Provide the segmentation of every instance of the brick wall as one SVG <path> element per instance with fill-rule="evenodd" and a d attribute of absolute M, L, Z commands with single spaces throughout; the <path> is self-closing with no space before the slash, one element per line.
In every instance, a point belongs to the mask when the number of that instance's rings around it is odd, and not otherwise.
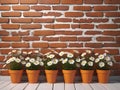
<path fill-rule="evenodd" d="M 120 20 L 120 0 L 0 0 L 0 64 L 1 74 L 3 75 L 7 74 L 7 70 L 2 70 L 3 61 L 8 52 L 14 49 L 28 50 L 39 49 L 43 54 L 51 49 L 60 50 L 73 50 L 75 49 L 80 51 L 80 52 L 86 49 L 92 49 L 96 52 L 97 51 L 102 52 L 106 49 L 110 51 L 110 52 L 114 57 L 117 62 L 113 68 L 112 75 L 120 75 L 120 24 L 119 26 Z"/>

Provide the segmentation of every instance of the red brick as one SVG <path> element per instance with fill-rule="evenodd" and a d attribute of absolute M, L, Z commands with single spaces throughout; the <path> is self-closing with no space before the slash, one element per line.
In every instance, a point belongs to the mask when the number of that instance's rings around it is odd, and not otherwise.
<path fill-rule="evenodd" d="M 39 3 L 42 4 L 59 4 L 60 2 L 60 0 L 39 0 Z"/>
<path fill-rule="evenodd" d="M 11 19 L 11 22 L 14 23 L 31 23 L 32 21 L 32 19 L 30 18 L 15 18 Z"/>
<path fill-rule="evenodd" d="M 0 56 L 0 62 L 4 61 L 5 57 L 6 56 Z"/>
<path fill-rule="evenodd" d="M 116 55 L 117 56 L 114 56 L 115 61 L 120 62 L 120 56 Z"/>
<path fill-rule="evenodd" d="M 22 27 L 20 28 L 25 29 L 39 29 L 43 26 L 39 24 L 25 24 L 20 26 Z"/>
<path fill-rule="evenodd" d="M 115 23 L 120 23 L 120 18 L 116 18 L 111 20 L 114 22 Z"/>
<path fill-rule="evenodd" d="M 82 35 L 82 31 L 66 31 L 62 34 L 67 35 Z"/>
<path fill-rule="evenodd" d="M 11 33 L 13 37 L 14 36 L 24 36 L 29 35 L 29 31 L 22 31 L 16 32 L 17 31 Z"/>
<path fill-rule="evenodd" d="M 109 37 L 99 36 L 101 37 L 97 37 L 96 40 L 99 41 L 114 41 L 114 37 Z"/>
<path fill-rule="evenodd" d="M 26 11 L 30 10 L 30 7 L 28 6 L 12 6 L 12 9 L 16 11 Z"/>
<path fill-rule="evenodd" d="M 104 47 L 120 47 L 120 43 L 104 43 Z"/>
<path fill-rule="evenodd" d="M 8 23 L 9 21 L 9 19 L 7 18 L 0 18 L 0 23 Z"/>
<path fill-rule="evenodd" d="M 39 31 L 34 31 L 34 36 L 45 36 L 54 35 L 56 33 L 52 30 L 37 30 Z"/>
<path fill-rule="evenodd" d="M 82 4 L 84 2 L 81 0 L 62 0 L 61 3 L 64 4 Z"/>
<path fill-rule="evenodd" d="M 7 56 L 9 52 L 13 50 L 11 49 L 2 49 L 0 50 L 1 54 L 7 54 Z"/>
<path fill-rule="evenodd" d="M 59 41 L 59 37 L 43 37 L 42 40 L 45 41 Z"/>
<path fill-rule="evenodd" d="M 102 4 L 103 2 L 103 0 L 85 0 L 84 3 L 87 4 Z"/>
<path fill-rule="evenodd" d="M 24 38 L 23 36 L 23 41 L 39 41 L 41 39 L 39 37 L 33 36 L 25 36 Z"/>
<path fill-rule="evenodd" d="M 20 25 L 18 24 L 3 24 L 0 26 L 4 29 L 19 29 Z"/>
<path fill-rule="evenodd" d="M 80 24 L 80 28 L 85 29 L 93 29 L 94 28 L 94 24 Z"/>
<path fill-rule="evenodd" d="M 67 46 L 67 44 L 65 43 L 49 43 L 49 47 L 54 48 L 66 48 Z"/>
<path fill-rule="evenodd" d="M 103 17 L 103 13 L 101 12 L 87 12 L 86 15 L 88 17 Z"/>
<path fill-rule="evenodd" d="M 108 22 L 110 20 L 108 18 L 102 19 L 103 18 L 99 19 L 95 18 L 91 20 L 93 21 L 92 22 L 98 23 L 103 22 Z"/>
<path fill-rule="evenodd" d="M 69 43 L 69 47 L 83 47 L 83 44 L 81 43 Z"/>
<path fill-rule="evenodd" d="M 106 51 L 104 50 L 108 50 L 110 53 L 110 54 L 114 55 L 118 55 L 119 54 L 119 50 L 118 49 L 95 49 L 94 52 L 97 53 L 104 53 Z"/>
<path fill-rule="evenodd" d="M 85 18 L 83 19 L 73 19 L 73 22 L 76 23 L 92 23 L 92 19 L 89 19 Z"/>
<path fill-rule="evenodd" d="M 88 11 L 92 10 L 91 6 L 74 6 L 74 8 L 72 9 L 77 10 L 84 11 Z"/>
<path fill-rule="evenodd" d="M 81 12 L 65 12 L 65 17 L 82 17 L 83 15 L 83 13 Z"/>
<path fill-rule="evenodd" d="M 68 24 L 55 24 L 54 27 L 56 29 L 69 28 L 70 28 L 70 25 Z"/>
<path fill-rule="evenodd" d="M 4 30 L 0 30 L 0 36 L 8 36 L 9 34 L 9 32 Z"/>
<path fill-rule="evenodd" d="M 19 42 L 21 43 L 12 43 L 12 47 L 15 48 L 29 48 L 29 43 L 23 43 Z"/>
<path fill-rule="evenodd" d="M 10 47 L 10 43 L 0 43 L 0 48 L 6 48 Z"/>
<path fill-rule="evenodd" d="M 100 31 L 86 31 L 85 34 L 88 35 L 97 35 L 98 34 L 99 35 L 103 33 Z"/>
<path fill-rule="evenodd" d="M 116 37 L 116 42 L 120 42 L 120 37 Z"/>
<path fill-rule="evenodd" d="M 23 4 L 37 4 L 38 2 L 38 0 L 20 0 L 20 3 Z"/>
<path fill-rule="evenodd" d="M 105 4 L 120 4 L 120 1 L 118 0 L 105 0 L 105 2 L 104 0 Z"/>
<path fill-rule="evenodd" d="M 0 6 L 0 11 L 6 11 L 10 10 L 10 6 Z"/>
<path fill-rule="evenodd" d="M 52 24 L 47 24 L 43 26 L 46 28 L 54 29 L 54 25 Z"/>
<path fill-rule="evenodd" d="M 78 37 L 78 41 L 91 41 L 93 39 L 90 37 Z"/>
<path fill-rule="evenodd" d="M 85 47 L 98 48 L 102 48 L 103 44 L 102 46 L 102 43 L 87 43 L 86 42 Z"/>
<path fill-rule="evenodd" d="M 80 28 L 80 24 L 71 24 L 71 28 L 73 29 Z"/>
<path fill-rule="evenodd" d="M 115 11 L 119 8 L 116 6 L 94 6 L 94 10 L 97 11 Z"/>
<path fill-rule="evenodd" d="M 51 10 L 51 7 L 49 6 L 31 6 L 31 9 L 33 9 L 37 11 L 46 10 Z"/>
<path fill-rule="evenodd" d="M 53 23 L 54 21 L 54 19 L 52 18 L 39 18 L 37 19 L 37 18 L 32 20 L 34 21 L 32 22 L 37 23 Z"/>
<path fill-rule="evenodd" d="M 21 12 L 3 12 L 0 14 L 4 17 L 20 17 L 21 16 Z"/>
<path fill-rule="evenodd" d="M 116 29 L 120 27 L 116 24 L 100 24 L 96 27 L 102 29 Z"/>
<path fill-rule="evenodd" d="M 34 42 L 33 44 L 32 42 L 32 47 L 35 48 L 48 48 L 48 43 L 44 42 Z"/>
<path fill-rule="evenodd" d="M 49 13 L 44 13 L 44 16 L 54 16 L 58 17 L 62 15 L 62 13 L 58 12 L 47 12 Z"/>
<path fill-rule="evenodd" d="M 1 70 L 1 75 L 4 76 L 8 76 L 9 75 L 9 71 L 7 70 Z"/>
<path fill-rule="evenodd" d="M 59 22 L 72 22 L 72 19 L 70 18 L 57 18 L 56 21 Z"/>
<path fill-rule="evenodd" d="M 69 9 L 69 6 L 64 6 L 60 5 L 62 6 L 53 6 L 53 10 L 57 10 L 64 11 Z"/>
<path fill-rule="evenodd" d="M 41 17 L 42 16 L 42 12 L 23 12 L 23 16 L 26 17 Z"/>
<path fill-rule="evenodd" d="M 0 3 L 3 4 L 18 4 L 19 2 L 19 0 L 0 0 Z"/>
<path fill-rule="evenodd" d="M 77 37 L 60 37 L 60 41 L 77 41 Z"/>
<path fill-rule="evenodd" d="M 4 36 L 0 39 L 2 39 L 2 41 L 20 41 L 21 39 L 21 37 L 17 36 Z"/>
<path fill-rule="evenodd" d="M 103 35 L 115 36 L 119 36 L 120 35 L 120 31 L 105 31 L 104 30 Z"/>
<path fill-rule="evenodd" d="M 60 30 L 56 30 L 55 33 L 57 35 L 63 35 L 65 32 L 66 31 Z"/>
<path fill-rule="evenodd" d="M 120 17 L 120 12 L 106 12 L 105 15 L 107 17 Z"/>

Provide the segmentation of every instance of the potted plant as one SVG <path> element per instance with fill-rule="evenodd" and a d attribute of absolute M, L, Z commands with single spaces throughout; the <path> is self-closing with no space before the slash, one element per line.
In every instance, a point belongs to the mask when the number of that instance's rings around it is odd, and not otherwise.
<path fill-rule="evenodd" d="M 48 83 L 55 83 L 56 81 L 58 70 L 58 65 L 59 61 L 56 56 L 58 56 L 54 53 L 50 52 L 48 53 L 46 53 L 44 57 L 44 65 L 45 69 L 46 77 Z"/>
<path fill-rule="evenodd" d="M 23 67 L 22 63 L 21 63 L 23 58 L 22 57 L 22 52 L 19 50 L 12 50 L 12 51 L 8 53 L 8 56 L 5 60 L 5 65 L 3 67 L 7 66 L 8 70 L 9 68 L 9 73 L 11 77 L 11 82 L 13 83 L 17 83 L 21 82 L 23 71 Z"/>
<path fill-rule="evenodd" d="M 112 58 L 109 53 L 109 51 L 105 50 L 106 51 L 102 54 L 100 54 L 96 53 L 96 60 L 95 58 L 96 67 L 97 75 L 99 83 L 107 83 L 109 81 L 110 71 L 111 67 L 112 67 L 114 62 Z"/>
<path fill-rule="evenodd" d="M 26 71 L 28 78 L 29 83 L 37 83 L 39 78 L 40 71 L 40 67 L 44 65 L 43 61 L 42 60 L 42 56 L 38 50 L 34 50 L 36 51 L 32 51 L 28 52 L 25 58 L 24 63 L 26 70 Z"/>
<path fill-rule="evenodd" d="M 59 54 L 61 63 L 62 65 L 62 70 L 64 77 L 65 84 L 66 83 L 73 83 L 75 78 L 76 72 L 76 67 L 77 69 L 74 57 L 74 54 L 73 54 L 69 52 L 65 52 L 61 51 Z"/>
<path fill-rule="evenodd" d="M 92 82 L 92 79 L 95 67 L 94 69 L 94 67 L 95 63 L 94 65 L 94 60 L 95 60 L 93 52 L 89 50 L 87 50 L 81 54 L 76 60 L 76 62 L 80 64 L 80 71 L 83 84 L 84 83 L 88 83 Z"/>

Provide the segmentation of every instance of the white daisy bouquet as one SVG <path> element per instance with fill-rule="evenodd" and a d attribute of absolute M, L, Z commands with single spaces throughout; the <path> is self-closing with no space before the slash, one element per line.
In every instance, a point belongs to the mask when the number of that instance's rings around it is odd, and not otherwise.
<path fill-rule="evenodd" d="M 11 70 L 19 70 L 23 69 L 22 61 L 24 58 L 22 56 L 23 53 L 19 50 L 12 50 L 12 51 L 8 53 L 8 55 L 5 60 L 5 65 L 2 67 L 6 67 L 10 69 Z"/>
<path fill-rule="evenodd" d="M 59 61 L 57 58 L 57 54 L 50 52 L 49 52 L 45 54 L 44 57 L 44 66 L 46 70 L 57 70 L 58 69 L 58 65 Z"/>
<path fill-rule="evenodd" d="M 59 54 L 61 63 L 62 63 L 62 69 L 67 70 L 74 70 L 78 67 L 76 67 L 75 57 L 74 59 L 74 54 L 73 54 L 69 52 L 65 52 L 61 51 Z"/>
<path fill-rule="evenodd" d="M 80 55 L 77 59 L 76 57 L 76 61 L 78 65 L 76 65 L 80 67 L 80 69 L 85 70 L 94 70 L 95 66 L 94 68 L 95 64 L 94 63 L 95 58 L 93 52 L 91 50 L 87 50 L 81 54 Z"/>
<path fill-rule="evenodd" d="M 25 68 L 28 70 L 39 70 L 41 66 L 45 65 L 44 64 L 42 60 L 42 54 L 39 54 L 41 53 L 37 50 L 33 50 L 35 51 L 31 51 L 27 53 L 26 51 L 27 55 L 26 53 L 25 58 L 23 62 L 21 63 L 24 64 Z"/>
<path fill-rule="evenodd" d="M 106 51 L 102 54 L 97 53 L 95 54 L 96 58 L 95 60 L 96 68 L 96 69 L 103 70 L 110 70 L 113 65 L 114 61 L 112 57 L 110 56 L 109 51 L 105 50 Z"/>

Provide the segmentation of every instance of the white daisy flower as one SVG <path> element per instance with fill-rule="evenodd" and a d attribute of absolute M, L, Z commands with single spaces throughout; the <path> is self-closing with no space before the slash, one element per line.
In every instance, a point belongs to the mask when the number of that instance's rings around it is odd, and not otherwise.
<path fill-rule="evenodd" d="M 39 61 L 36 61 L 32 63 L 35 65 L 39 65 L 40 64 Z"/>
<path fill-rule="evenodd" d="M 25 59 L 27 62 L 30 58 L 31 57 L 26 57 Z"/>
<path fill-rule="evenodd" d="M 82 53 L 81 55 L 83 58 L 86 54 L 87 53 Z"/>
<path fill-rule="evenodd" d="M 66 53 L 62 51 L 61 51 L 59 54 L 59 56 L 62 56 Z"/>
<path fill-rule="evenodd" d="M 40 66 L 43 66 L 45 64 L 42 62 L 40 62 Z"/>
<path fill-rule="evenodd" d="M 51 66 L 53 64 L 52 61 L 50 61 L 46 63 L 48 64 L 46 65 Z"/>
<path fill-rule="evenodd" d="M 113 66 L 113 62 L 108 62 L 106 63 L 110 66 Z"/>
<path fill-rule="evenodd" d="M 86 52 L 90 54 L 92 52 L 90 50 L 86 50 Z"/>
<path fill-rule="evenodd" d="M 18 58 L 16 58 L 15 62 L 20 63 L 22 61 Z"/>
<path fill-rule="evenodd" d="M 32 63 L 36 62 L 35 61 L 34 57 L 33 59 L 32 57 L 29 61 Z"/>
<path fill-rule="evenodd" d="M 72 53 L 68 53 L 67 56 L 69 58 L 73 58 L 73 54 Z"/>
<path fill-rule="evenodd" d="M 23 54 L 27 55 L 26 54 L 28 53 L 24 51 L 23 50 Z"/>
<path fill-rule="evenodd" d="M 103 62 L 99 62 L 99 67 L 101 68 L 105 66 L 105 63 Z"/>
<path fill-rule="evenodd" d="M 93 62 L 91 61 L 89 61 L 88 64 L 89 66 L 93 66 Z"/>
<path fill-rule="evenodd" d="M 53 59 L 52 62 L 53 60 L 53 64 L 57 64 L 58 63 L 58 59 Z"/>
<path fill-rule="evenodd" d="M 63 58 L 62 58 L 58 61 L 63 61 L 65 59 Z"/>
<path fill-rule="evenodd" d="M 93 57 L 88 58 L 92 61 L 94 61 L 96 59 Z"/>
<path fill-rule="evenodd" d="M 76 58 L 76 62 L 80 62 L 81 59 L 80 58 Z"/>
<path fill-rule="evenodd" d="M 101 60 L 98 58 L 96 60 L 95 58 L 95 63 L 97 63 Z"/>
<path fill-rule="evenodd" d="M 88 61 L 83 60 L 81 63 L 82 66 L 85 66 L 87 62 Z"/>
<path fill-rule="evenodd" d="M 68 61 L 67 57 L 66 59 L 62 60 L 62 64 L 64 64 Z"/>
<path fill-rule="evenodd" d="M 39 51 L 37 50 L 35 50 L 34 53 L 39 53 Z"/>
<path fill-rule="evenodd" d="M 21 54 L 21 53 L 20 49 L 18 52 L 17 50 L 17 54 Z"/>
<path fill-rule="evenodd" d="M 24 65 L 27 63 L 24 61 L 20 62 Z"/>
<path fill-rule="evenodd" d="M 111 61 L 111 58 L 108 56 L 106 56 L 105 59 L 107 61 Z"/>
<path fill-rule="evenodd" d="M 11 63 L 11 60 L 7 60 L 6 63 L 7 64 Z"/>
<path fill-rule="evenodd" d="M 95 53 L 95 56 L 99 55 L 99 53 Z"/>
<path fill-rule="evenodd" d="M 39 62 L 40 58 L 41 57 L 36 57 L 36 61 L 37 59 Z"/>
<path fill-rule="evenodd" d="M 55 57 L 55 55 L 53 54 L 49 54 L 51 55 L 46 56 L 51 59 Z"/>
<path fill-rule="evenodd" d="M 26 67 L 30 67 L 31 65 L 32 64 L 28 62 L 26 65 Z"/>
<path fill-rule="evenodd" d="M 68 59 L 69 64 L 74 64 L 75 63 L 74 59 L 70 59 L 69 61 Z"/>
<path fill-rule="evenodd" d="M 98 57 L 100 58 L 98 59 L 104 59 L 104 55 L 102 54 L 101 53 Z"/>

